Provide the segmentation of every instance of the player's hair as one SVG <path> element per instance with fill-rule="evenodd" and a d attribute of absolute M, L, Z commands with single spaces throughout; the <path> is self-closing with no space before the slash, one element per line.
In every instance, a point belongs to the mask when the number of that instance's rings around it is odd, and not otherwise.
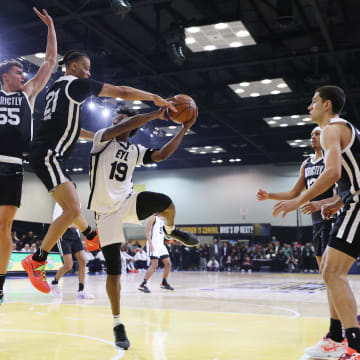
<path fill-rule="evenodd" d="M 4 74 L 8 73 L 11 68 L 15 66 L 21 69 L 22 71 L 23 67 L 22 64 L 18 61 L 13 59 L 11 60 L 7 60 L 0 63 L 0 82 L 3 86 L 3 78 L 2 78 Z"/>
<path fill-rule="evenodd" d="M 311 134 L 312 134 L 316 131 L 318 130 L 321 131 L 321 128 L 318 126 L 316 126 L 316 127 L 312 129 Z"/>
<path fill-rule="evenodd" d="M 123 114 L 129 116 L 127 117 L 131 117 L 137 115 L 138 113 L 136 110 L 129 108 L 126 106 L 121 106 L 123 107 L 118 108 L 116 112 L 116 116 L 121 115 Z M 129 137 L 131 137 L 135 136 L 138 130 L 138 128 L 131 130 Z"/>
<path fill-rule="evenodd" d="M 84 52 L 83 52 L 76 50 L 71 50 L 69 51 L 64 54 L 63 59 L 58 62 L 59 65 L 64 65 L 67 67 L 73 62 L 75 62 L 79 60 L 80 58 L 85 57 L 89 59 L 89 55 Z"/>
<path fill-rule="evenodd" d="M 342 88 L 341 88 L 337 86 L 327 85 L 325 86 L 319 87 L 316 91 L 323 100 L 323 101 L 328 100 L 330 100 L 332 104 L 332 109 L 334 114 L 340 114 L 345 104 L 346 98 L 345 94 Z"/>

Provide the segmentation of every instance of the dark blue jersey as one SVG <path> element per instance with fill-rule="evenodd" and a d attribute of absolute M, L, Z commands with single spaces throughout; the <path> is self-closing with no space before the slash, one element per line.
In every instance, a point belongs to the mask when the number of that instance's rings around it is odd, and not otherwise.
<path fill-rule="evenodd" d="M 0 90 L 0 163 L 17 164 L 21 166 L 22 162 L 22 158 L 28 151 L 29 144 L 32 138 L 33 127 L 32 116 L 32 110 L 27 96 L 25 92 L 5 92 L 4 90 Z"/>
<path fill-rule="evenodd" d="M 80 106 L 90 95 L 98 95 L 104 84 L 90 79 L 79 79 L 70 75 L 61 77 L 55 81 L 46 94 L 45 103 L 45 108 L 40 127 L 34 138 L 32 145 L 32 149 L 40 149 L 45 153 L 51 150 L 63 157 L 68 156 L 78 139 L 81 130 L 80 115 Z"/>
<path fill-rule="evenodd" d="M 324 160 L 325 159 L 321 158 L 317 160 L 314 160 L 315 156 L 314 156 L 307 159 L 305 165 L 304 169 L 304 173 L 306 189 L 309 189 L 315 182 L 324 170 L 325 166 Z M 322 194 L 316 197 L 311 201 L 316 201 L 328 198 L 334 196 L 333 188 L 330 188 Z M 324 221 L 321 216 L 321 211 L 311 213 L 312 219 L 313 224 L 319 223 Z"/>

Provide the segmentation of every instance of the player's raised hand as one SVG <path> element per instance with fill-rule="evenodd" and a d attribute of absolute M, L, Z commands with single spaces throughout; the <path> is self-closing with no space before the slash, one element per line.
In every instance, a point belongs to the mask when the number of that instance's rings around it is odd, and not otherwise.
<path fill-rule="evenodd" d="M 302 205 L 300 209 L 302 214 L 309 215 L 313 213 L 321 210 L 321 202 L 319 201 L 314 201 L 307 203 L 303 205 Z"/>
<path fill-rule="evenodd" d="M 167 116 L 166 115 L 167 107 L 163 106 L 165 107 L 160 107 L 157 112 L 157 117 L 160 119 L 164 120 L 168 120 Z"/>
<path fill-rule="evenodd" d="M 153 99 L 154 104 L 160 107 L 164 107 L 168 108 L 172 111 L 177 112 L 177 110 L 173 103 L 171 101 L 163 99 L 161 96 L 155 95 L 154 94 Z"/>
<path fill-rule="evenodd" d="M 256 195 L 257 196 L 257 200 L 261 201 L 268 200 L 269 198 L 269 193 L 262 189 L 259 189 Z"/>
<path fill-rule="evenodd" d="M 39 18 L 49 27 L 49 26 L 53 26 L 53 21 L 51 17 L 44 8 L 42 11 L 44 12 L 42 13 L 39 11 L 38 11 L 36 7 L 33 7 L 34 12 L 38 15 Z"/>

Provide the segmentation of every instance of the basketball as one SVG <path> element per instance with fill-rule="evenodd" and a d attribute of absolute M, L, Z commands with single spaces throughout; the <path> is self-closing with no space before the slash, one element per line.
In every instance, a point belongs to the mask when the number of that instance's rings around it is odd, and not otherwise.
<path fill-rule="evenodd" d="M 168 115 L 171 120 L 177 124 L 181 124 L 191 120 L 198 115 L 198 111 L 197 106 L 194 100 L 190 96 L 182 94 L 180 94 L 173 97 L 172 99 L 175 103 L 174 104 L 178 112 L 174 112 L 168 109 Z"/>

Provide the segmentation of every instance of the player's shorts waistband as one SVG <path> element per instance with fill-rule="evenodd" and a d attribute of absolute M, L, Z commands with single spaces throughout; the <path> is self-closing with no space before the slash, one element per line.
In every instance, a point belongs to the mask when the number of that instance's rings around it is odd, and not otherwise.
<path fill-rule="evenodd" d="M 18 164 L 22 165 L 23 163 L 22 159 L 17 157 L 8 156 L 4 155 L 0 155 L 0 162 L 7 163 Z"/>

